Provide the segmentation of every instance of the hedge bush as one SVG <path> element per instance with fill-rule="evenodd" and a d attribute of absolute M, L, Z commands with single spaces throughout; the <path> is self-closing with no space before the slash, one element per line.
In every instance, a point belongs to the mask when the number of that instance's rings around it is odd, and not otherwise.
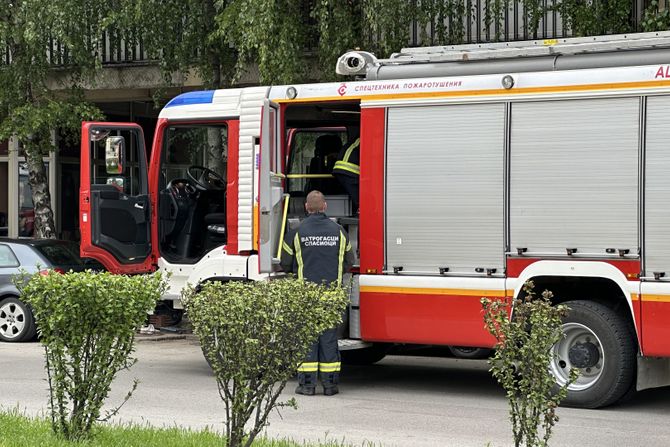
<path fill-rule="evenodd" d="M 295 399 L 279 403 L 279 395 L 320 333 L 339 324 L 347 303 L 347 298 L 343 289 L 336 287 L 331 288 L 293 279 L 282 279 L 271 281 L 250 282 L 206 283 L 199 289 L 190 288 L 185 291 L 183 299 L 187 313 L 200 340 L 204 354 L 214 371 L 220 395 L 225 404 L 227 445 L 231 447 L 250 445 L 264 426 L 271 411 L 284 406 L 295 406 Z M 245 424 L 251 419 L 250 429 L 245 431 Z"/>
<path fill-rule="evenodd" d="M 147 319 L 147 312 L 154 309 L 157 301 L 165 291 L 166 283 L 160 274 L 141 276 L 127 276 L 90 272 L 59 274 L 52 271 L 46 274 L 36 274 L 29 278 L 18 279 L 23 299 L 32 307 L 41 341 L 44 346 L 50 396 L 49 406 L 53 431 L 72 441 L 89 437 L 93 425 L 100 419 L 101 409 L 108 394 L 113 380 L 119 371 L 130 368 L 137 360 L 132 357 L 136 329 Z M 106 414 L 103 420 L 115 415 L 120 406 Z M 123 403 L 128 400 L 137 385 L 136 381 Z"/>

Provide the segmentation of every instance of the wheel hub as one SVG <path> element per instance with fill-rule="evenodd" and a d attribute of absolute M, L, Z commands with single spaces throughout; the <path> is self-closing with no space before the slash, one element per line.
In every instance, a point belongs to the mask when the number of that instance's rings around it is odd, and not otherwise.
<path fill-rule="evenodd" d="M 594 366 L 598 363 L 600 356 L 598 349 L 595 344 L 588 342 L 583 343 L 577 343 L 570 348 L 568 355 L 569 360 L 572 365 L 577 368 L 589 368 Z"/>
<path fill-rule="evenodd" d="M 568 386 L 570 391 L 579 391 L 589 389 L 598 382 L 604 371 L 606 354 L 602 347 L 602 343 L 595 332 L 586 325 L 575 322 L 563 323 L 562 328 L 564 336 L 552 347 L 553 358 L 550 364 L 550 370 L 554 376 L 558 385 L 563 387 L 571 378 L 571 369 L 575 368 L 579 370 L 579 377 Z"/>
<path fill-rule="evenodd" d="M 0 334 L 7 339 L 13 339 L 19 336 L 22 332 L 25 326 L 24 313 L 16 304 L 10 303 L 3 305 L 0 309 Z"/>

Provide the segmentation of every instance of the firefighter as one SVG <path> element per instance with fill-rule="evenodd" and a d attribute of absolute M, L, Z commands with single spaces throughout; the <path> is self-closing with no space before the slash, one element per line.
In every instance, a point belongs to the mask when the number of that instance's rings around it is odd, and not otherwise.
<path fill-rule="evenodd" d="M 360 138 L 358 138 L 352 143 L 341 150 L 335 163 L 332 173 L 342 185 L 351 198 L 353 206 L 354 213 L 358 213 L 359 209 L 359 182 L 360 168 L 359 164 L 360 154 Z"/>
<path fill-rule="evenodd" d="M 327 204 L 322 193 L 315 190 L 307 195 L 305 208 L 308 215 L 295 230 L 288 234 L 282 244 L 281 266 L 285 272 L 296 272 L 299 279 L 321 284 L 342 284 L 342 276 L 354 263 L 354 254 L 346 232 L 340 225 L 329 219 L 326 215 Z M 332 328 L 325 331 L 311 347 L 306 359 L 298 368 L 299 385 L 296 390 L 296 394 L 315 395 L 317 378 L 319 372 L 324 390 L 324 395 L 331 396 L 339 392 L 338 387 L 340 367 L 340 359 L 336 328 Z"/>

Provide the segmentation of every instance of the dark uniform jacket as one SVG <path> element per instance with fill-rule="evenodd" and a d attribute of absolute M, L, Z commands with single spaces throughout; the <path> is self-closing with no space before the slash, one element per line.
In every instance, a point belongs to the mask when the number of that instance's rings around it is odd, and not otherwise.
<path fill-rule="evenodd" d="M 357 138 L 352 144 L 341 149 L 338 155 L 338 157 L 333 169 L 332 173 L 344 175 L 352 177 L 359 177 L 360 173 L 360 138 Z"/>
<path fill-rule="evenodd" d="M 297 229 L 288 233 L 282 245 L 281 265 L 284 271 L 296 273 L 299 279 L 304 279 L 311 282 L 329 284 L 335 282 L 341 286 L 342 276 L 353 264 L 355 257 L 347 233 L 340 225 L 332 221 L 324 213 L 313 213 L 303 220 Z"/>

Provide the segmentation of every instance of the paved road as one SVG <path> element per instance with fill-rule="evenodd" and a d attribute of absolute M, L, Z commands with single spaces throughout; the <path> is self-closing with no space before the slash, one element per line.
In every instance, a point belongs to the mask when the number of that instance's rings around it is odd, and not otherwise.
<path fill-rule="evenodd" d="M 297 440 L 344 440 L 356 446 L 368 441 L 385 446 L 475 446 L 506 446 L 511 444 L 506 401 L 502 392 L 488 374 L 486 362 L 415 356 L 389 356 L 375 366 L 346 368 L 342 379 L 341 394 L 333 397 L 316 396 L 312 397 L 298 396 L 299 410 L 288 409 L 273 417 L 266 435 Z M 180 425 L 200 428 L 205 426 L 222 429 L 223 410 L 212 375 L 195 342 L 191 340 L 172 340 L 161 342 L 144 341 L 138 344 L 139 362 L 116 382 L 110 401 L 119 402 L 134 376 L 142 381 L 132 400 L 121 410 L 120 417 L 123 421 L 147 422 L 156 425 Z M 559 409 L 560 419 L 551 446 L 670 446 L 670 388 L 643 392 L 626 405 L 603 410 Z M 0 344 L 0 407 L 19 407 L 32 415 L 45 411 L 47 395 L 41 348 L 38 344 Z M 296 382 L 290 382 L 285 391 L 286 398 L 291 397 Z"/>

